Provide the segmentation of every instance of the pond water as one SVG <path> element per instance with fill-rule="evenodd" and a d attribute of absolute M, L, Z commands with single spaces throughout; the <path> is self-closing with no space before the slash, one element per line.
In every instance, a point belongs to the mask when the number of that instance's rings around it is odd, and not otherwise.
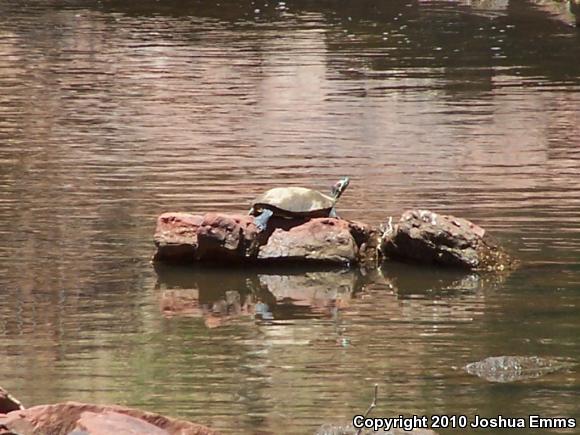
<path fill-rule="evenodd" d="M 564 416 L 580 419 L 580 374 L 575 369 L 510 384 L 495 384 L 464 373 L 461 366 L 493 355 L 536 355 L 580 362 L 580 33 L 562 5 L 524 1 L 230 1 L 170 1 L 0 0 L 0 353 L 0 384 L 28 405 L 67 400 L 125 404 L 196 421 L 231 434 L 311 434 L 323 423 L 346 423 L 369 406 L 374 383 L 379 384 L 379 401 L 373 416 L 423 415 Z M 271 186 L 302 185 L 324 190 L 344 174 L 352 179 L 337 208 L 343 217 L 378 224 L 408 208 L 424 208 L 468 218 L 488 229 L 524 263 L 515 273 L 490 277 L 390 264 L 377 273 L 318 270 L 192 270 L 152 266 L 155 217 L 165 210 L 247 212 L 251 199 Z M 223 320 L 198 307 L 187 317 L 166 317 L 161 309 L 166 292 L 190 292 L 206 307 L 234 291 L 246 303 L 256 291 L 269 292 L 281 300 L 267 321 L 258 321 L 247 310 Z"/>

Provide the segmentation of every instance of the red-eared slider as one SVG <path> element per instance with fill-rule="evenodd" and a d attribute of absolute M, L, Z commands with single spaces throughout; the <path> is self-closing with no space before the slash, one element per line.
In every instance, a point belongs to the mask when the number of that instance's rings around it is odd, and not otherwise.
<path fill-rule="evenodd" d="M 338 199 L 349 184 L 349 177 L 344 177 L 333 186 L 330 196 L 315 190 L 301 187 L 288 187 L 274 188 L 267 191 L 253 202 L 250 214 L 256 216 L 255 222 L 259 230 L 262 231 L 266 228 L 268 220 L 274 215 L 289 218 L 337 217 L 336 212 L 334 207 Z"/>

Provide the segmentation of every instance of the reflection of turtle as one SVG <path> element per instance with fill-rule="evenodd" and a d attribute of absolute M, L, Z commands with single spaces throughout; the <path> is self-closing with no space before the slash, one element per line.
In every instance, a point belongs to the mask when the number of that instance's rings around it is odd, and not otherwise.
<path fill-rule="evenodd" d="M 349 183 L 349 177 L 344 177 L 333 186 L 331 196 L 326 195 L 318 191 L 300 187 L 294 187 L 274 188 L 267 191 L 253 202 L 250 214 L 256 216 L 255 223 L 259 230 L 262 231 L 266 228 L 268 221 L 272 215 L 290 218 L 337 217 L 334 207 L 336 202 L 347 187 Z"/>

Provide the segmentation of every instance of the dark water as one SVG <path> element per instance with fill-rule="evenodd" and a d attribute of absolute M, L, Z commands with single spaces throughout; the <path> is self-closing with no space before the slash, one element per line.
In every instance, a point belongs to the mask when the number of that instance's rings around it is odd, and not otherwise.
<path fill-rule="evenodd" d="M 189 419 L 235 434 L 306 434 L 326 422 L 344 423 L 369 405 L 373 383 L 379 383 L 380 401 L 373 415 L 426 414 L 580 417 L 580 377 L 575 369 L 515 384 L 493 384 L 464 373 L 459 367 L 492 355 L 536 355 L 580 361 L 580 34 L 562 3 L 539 5 L 528 1 L 410 2 L 331 1 L 243 2 L 16 1 L 0 0 L 0 384 L 28 405 L 67 400 L 120 403 Z M 525 263 L 512 275 L 485 277 L 391 265 L 368 277 L 356 272 L 276 270 L 155 270 L 149 261 L 156 215 L 167 210 L 246 211 L 253 196 L 274 185 L 302 185 L 324 189 L 345 173 L 353 178 L 338 207 L 342 216 L 376 224 L 413 206 L 465 216 L 490 230 Z M 163 297 L 179 294 L 200 299 L 188 317 L 164 317 Z M 256 321 L 250 313 L 258 293 L 278 301 L 268 321 Z M 239 296 L 240 314 L 221 317 L 212 314 L 227 295 Z"/>

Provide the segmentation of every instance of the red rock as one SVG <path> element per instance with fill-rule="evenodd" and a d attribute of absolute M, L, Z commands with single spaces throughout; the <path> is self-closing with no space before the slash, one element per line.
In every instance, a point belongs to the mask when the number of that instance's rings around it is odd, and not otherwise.
<path fill-rule="evenodd" d="M 131 416 L 109 411 L 101 413 L 97 413 L 86 411 L 80 415 L 74 430 L 79 430 L 91 435 L 128 434 L 168 435 L 167 431 L 140 419 Z"/>
<path fill-rule="evenodd" d="M 13 411 L 5 415 L 0 415 L 0 426 L 20 435 L 53 434 L 65 434 L 78 432 L 84 435 L 95 435 L 108 434 L 127 435 L 131 434 L 148 435 L 217 435 L 217 432 L 204 426 L 180 420 L 165 417 L 161 415 L 130 408 L 117 406 L 98 405 L 72 402 L 50 405 L 41 405 L 23 410 Z"/>
<path fill-rule="evenodd" d="M 197 232 L 198 240 L 198 258 L 202 259 L 227 260 L 237 260 L 244 259 L 251 256 L 252 247 L 257 234 L 257 230 L 254 222 L 254 218 L 248 215 L 229 215 L 214 213 L 208 213 L 204 217 L 202 222 Z"/>
<path fill-rule="evenodd" d="M 158 218 L 155 239 L 157 250 L 154 260 L 171 263 L 182 262 L 210 262 L 217 264 L 228 262 L 270 262 L 274 261 L 331 263 L 335 264 L 376 263 L 378 239 L 376 231 L 365 224 L 332 218 L 298 219 L 271 218 L 266 232 L 258 233 L 252 215 L 230 215 L 218 213 L 209 213 L 203 216 L 191 215 L 184 213 L 165 213 Z"/>
<path fill-rule="evenodd" d="M 344 220 L 332 218 L 314 218 L 305 223 L 286 230 L 281 228 L 276 228 L 269 237 L 266 244 L 259 248 L 258 259 L 262 260 L 309 261 L 349 264 L 356 262 L 358 250 L 356 243 L 350 231 L 349 223 Z"/>
<path fill-rule="evenodd" d="M 185 262 L 194 261 L 197 255 L 198 241 L 198 237 L 197 232 L 203 220 L 203 216 L 193 215 L 188 213 L 174 212 L 169 212 L 163 214 L 158 217 L 154 240 L 157 247 L 157 251 L 154 257 L 155 261 L 180 262 Z"/>

